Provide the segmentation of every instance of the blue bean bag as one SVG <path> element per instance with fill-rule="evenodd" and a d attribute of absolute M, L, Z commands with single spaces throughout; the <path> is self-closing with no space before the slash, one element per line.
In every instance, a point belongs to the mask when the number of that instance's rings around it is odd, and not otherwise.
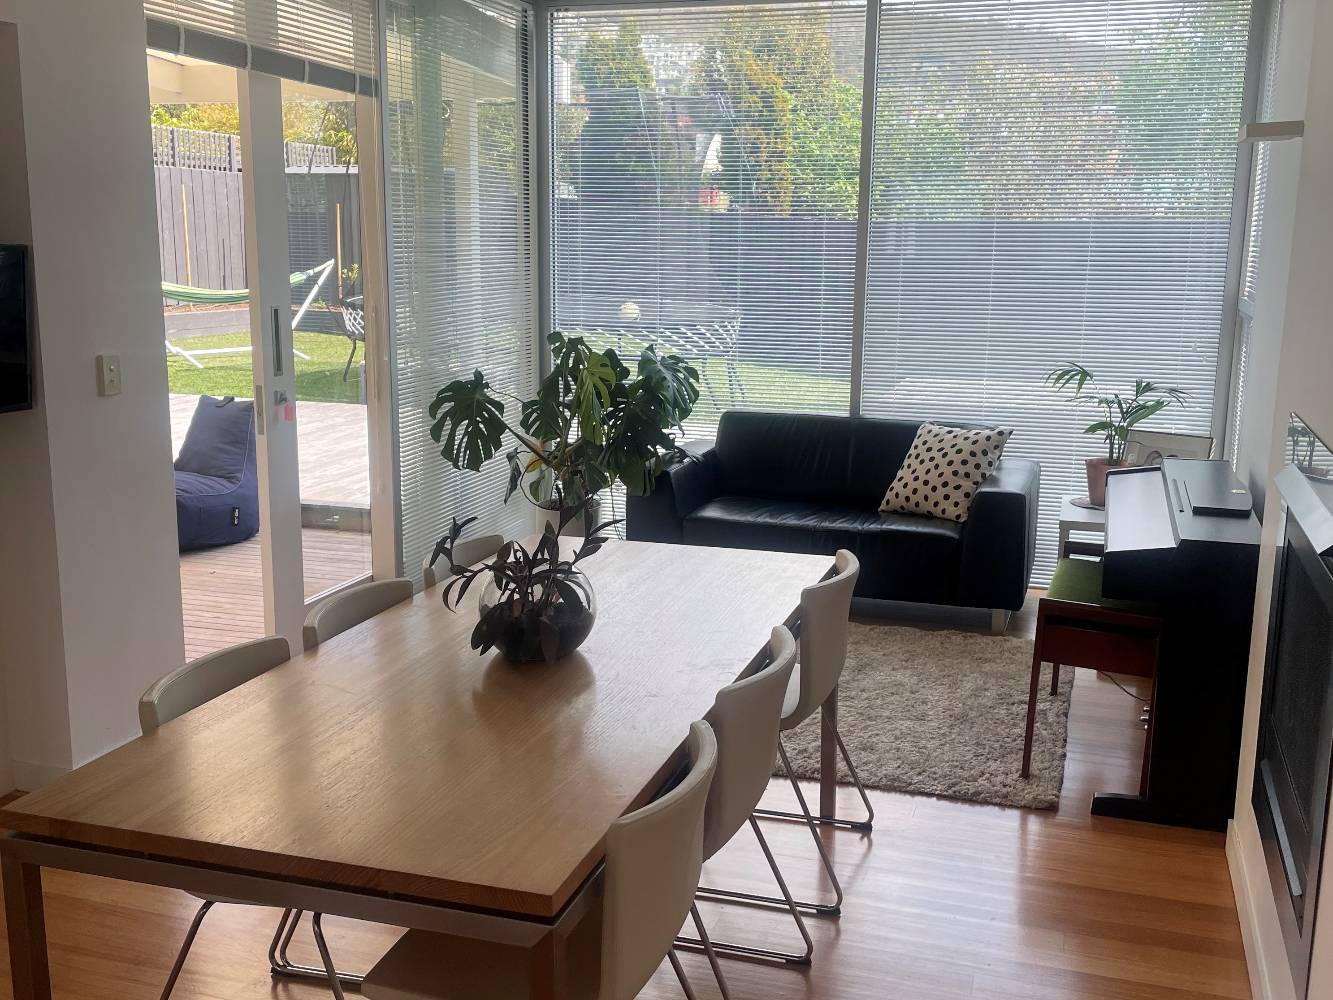
<path fill-rule="evenodd" d="M 259 510 L 254 411 L 253 402 L 202 395 L 199 400 L 174 468 L 180 552 L 235 543 L 252 538 L 259 531 Z"/>

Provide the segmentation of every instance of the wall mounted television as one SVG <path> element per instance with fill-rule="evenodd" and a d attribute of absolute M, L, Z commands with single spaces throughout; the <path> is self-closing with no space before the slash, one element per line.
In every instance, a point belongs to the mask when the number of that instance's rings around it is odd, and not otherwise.
<path fill-rule="evenodd" d="M 32 354 L 31 327 L 28 304 L 28 248 L 21 245 L 0 245 L 0 412 L 30 409 L 32 405 Z"/>

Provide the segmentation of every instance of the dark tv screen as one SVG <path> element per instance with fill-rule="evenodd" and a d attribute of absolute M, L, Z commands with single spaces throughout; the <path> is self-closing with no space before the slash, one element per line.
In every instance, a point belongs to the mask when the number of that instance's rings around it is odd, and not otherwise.
<path fill-rule="evenodd" d="M 0 245 L 0 412 L 32 408 L 31 348 L 27 298 L 27 248 L 19 245 Z"/>

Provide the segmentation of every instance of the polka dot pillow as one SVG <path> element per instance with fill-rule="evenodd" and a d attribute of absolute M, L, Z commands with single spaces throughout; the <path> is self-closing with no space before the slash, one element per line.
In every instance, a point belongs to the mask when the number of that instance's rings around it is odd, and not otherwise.
<path fill-rule="evenodd" d="M 880 505 L 880 512 L 918 514 L 961 522 L 967 519 L 978 487 L 993 471 L 1013 430 L 1001 428 L 961 429 L 926 422 L 919 429 L 903 464 Z"/>

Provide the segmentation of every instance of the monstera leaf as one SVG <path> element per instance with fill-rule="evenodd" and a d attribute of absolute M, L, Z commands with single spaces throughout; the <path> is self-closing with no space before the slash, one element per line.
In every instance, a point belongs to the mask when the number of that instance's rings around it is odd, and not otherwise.
<path fill-rule="evenodd" d="M 659 355 L 653 346 L 642 351 L 638 364 L 637 378 L 630 388 L 630 397 L 647 397 L 642 401 L 659 415 L 658 425 L 663 428 L 679 425 L 691 412 L 700 395 L 698 371 L 677 355 Z"/>
<path fill-rule="evenodd" d="M 470 380 L 457 380 L 440 389 L 428 410 L 432 420 L 431 437 L 442 446 L 440 454 L 456 467 L 476 471 L 500 450 L 506 426 L 503 416 L 504 404 L 490 395 L 488 385 L 479 369 Z"/>

